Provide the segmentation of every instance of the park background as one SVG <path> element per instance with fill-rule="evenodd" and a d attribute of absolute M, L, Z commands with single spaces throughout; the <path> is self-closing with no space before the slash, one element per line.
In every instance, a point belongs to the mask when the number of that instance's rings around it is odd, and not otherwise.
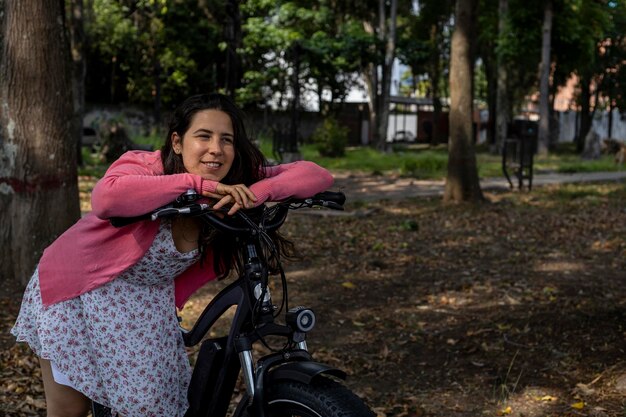
<path fill-rule="evenodd" d="M 235 98 L 249 116 L 249 130 L 268 158 L 275 162 L 306 158 L 333 170 L 341 191 L 366 190 L 369 198 L 349 198 L 345 216 L 296 215 L 284 229 L 306 256 L 288 266 L 294 296 L 319 312 L 321 325 L 310 345 L 318 358 L 350 371 L 349 385 L 381 416 L 464 415 L 566 415 L 621 416 L 625 415 L 626 369 L 623 359 L 626 263 L 626 192 L 623 181 L 549 186 L 522 190 L 483 190 L 484 179 L 502 176 L 502 153 L 508 145 L 531 144 L 535 174 L 621 170 L 615 161 L 626 138 L 623 119 L 626 4 L 610 0 L 304 1 L 230 0 L 9 0 L 1 2 L 0 113 L 0 320 L 3 326 L 0 362 L 0 416 L 45 415 L 36 357 L 8 336 L 24 287 L 43 249 L 89 208 L 89 192 L 113 158 L 128 148 L 160 148 L 167 116 L 187 95 L 218 90 Z M 382 181 L 389 185 L 431 179 L 443 181 L 438 197 L 392 197 L 374 185 Z M 211 286 L 194 297 L 186 312 L 191 318 L 217 290 Z"/>

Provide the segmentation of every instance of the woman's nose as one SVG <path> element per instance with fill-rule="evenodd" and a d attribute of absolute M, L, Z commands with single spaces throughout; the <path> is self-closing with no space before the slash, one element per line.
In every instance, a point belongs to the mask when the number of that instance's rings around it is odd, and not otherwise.
<path fill-rule="evenodd" d="M 214 139 L 210 141 L 209 142 L 209 147 L 208 149 L 209 153 L 214 154 L 219 154 L 223 153 L 222 146 L 219 140 Z"/>

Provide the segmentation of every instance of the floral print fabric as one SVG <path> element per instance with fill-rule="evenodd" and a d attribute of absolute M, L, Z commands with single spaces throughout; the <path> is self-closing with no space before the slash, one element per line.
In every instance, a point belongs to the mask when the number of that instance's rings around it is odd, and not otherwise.
<path fill-rule="evenodd" d="M 42 307 L 37 270 L 34 274 L 25 292 L 20 313 L 12 332 L 19 341 L 27 342 L 38 356 L 50 360 L 68 379 L 71 385 L 91 399 L 126 417 L 144 416 L 165 417 L 183 416 L 188 406 L 187 392 L 191 371 L 178 323 L 174 301 L 174 278 L 194 263 L 197 258 L 197 250 L 186 253 L 178 253 L 172 239 L 170 222 L 162 221 L 156 237 L 151 247 L 140 261 L 109 283 L 72 299 L 54 304 L 47 308 Z"/>

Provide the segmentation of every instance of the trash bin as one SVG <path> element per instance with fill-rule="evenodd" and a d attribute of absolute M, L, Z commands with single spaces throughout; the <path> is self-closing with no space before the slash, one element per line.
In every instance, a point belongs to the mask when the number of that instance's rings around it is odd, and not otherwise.
<path fill-rule="evenodd" d="M 518 183 L 518 188 L 522 189 L 526 179 L 529 192 L 532 188 L 533 167 L 534 157 L 537 150 L 538 127 L 538 123 L 535 121 L 520 119 L 515 119 L 508 127 L 507 138 L 502 145 L 502 166 L 503 172 L 512 189 L 514 186 L 511 177 L 516 176 Z"/>

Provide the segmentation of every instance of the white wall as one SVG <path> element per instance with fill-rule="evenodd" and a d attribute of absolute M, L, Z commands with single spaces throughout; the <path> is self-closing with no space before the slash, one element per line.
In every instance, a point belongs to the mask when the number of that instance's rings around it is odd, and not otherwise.
<path fill-rule="evenodd" d="M 559 142 L 570 142 L 574 140 L 576 131 L 575 127 L 576 119 L 576 112 L 571 111 L 567 112 L 559 112 L 559 124 L 560 128 L 559 135 Z M 613 109 L 613 116 L 612 137 L 621 141 L 626 141 L 626 116 L 623 119 L 619 109 Z M 609 116 L 607 111 L 602 112 L 598 111 L 595 115 L 592 125 L 592 129 L 603 139 L 608 137 L 608 122 Z"/>

